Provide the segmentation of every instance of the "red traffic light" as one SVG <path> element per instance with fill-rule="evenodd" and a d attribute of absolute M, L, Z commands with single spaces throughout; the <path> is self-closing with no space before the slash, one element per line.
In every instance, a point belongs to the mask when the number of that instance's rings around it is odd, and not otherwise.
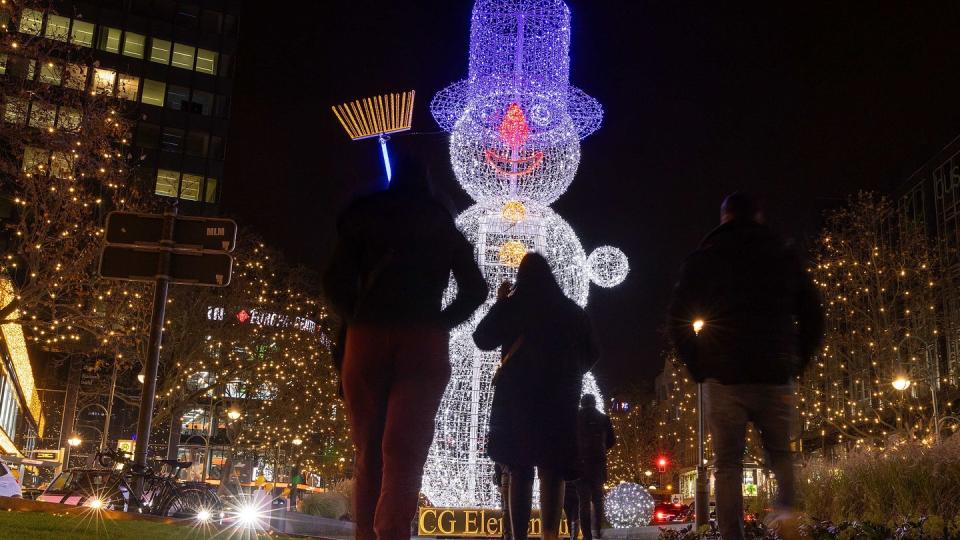
<path fill-rule="evenodd" d="M 657 459 L 658 472 L 662 473 L 666 471 L 666 468 L 668 464 L 668 460 L 666 457 L 662 456 Z"/>

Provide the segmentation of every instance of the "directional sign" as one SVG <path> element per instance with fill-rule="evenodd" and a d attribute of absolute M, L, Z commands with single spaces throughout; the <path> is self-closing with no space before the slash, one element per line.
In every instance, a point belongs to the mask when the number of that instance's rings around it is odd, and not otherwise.
<path fill-rule="evenodd" d="M 218 218 L 188 217 L 176 216 L 175 221 L 173 242 L 180 248 L 198 248 L 228 252 L 233 251 L 236 244 L 237 225 L 233 220 Z M 107 244 L 159 244 L 163 233 L 163 215 L 122 212 L 115 212 L 108 213 L 106 238 Z"/>
<path fill-rule="evenodd" d="M 158 277 L 158 270 L 163 252 L 169 252 L 171 255 L 169 280 L 173 283 L 207 286 L 228 286 L 230 281 L 233 259 L 229 254 L 218 251 L 199 251 L 125 245 L 106 245 L 101 256 L 99 272 L 103 278 L 133 281 L 155 281 Z"/>

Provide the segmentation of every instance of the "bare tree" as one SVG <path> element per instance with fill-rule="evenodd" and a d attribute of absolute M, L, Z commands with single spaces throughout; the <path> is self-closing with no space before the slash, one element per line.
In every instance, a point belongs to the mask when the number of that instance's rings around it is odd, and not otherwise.
<path fill-rule="evenodd" d="M 885 444 L 891 436 L 923 438 L 932 434 L 932 417 L 929 402 L 929 389 L 918 391 L 917 386 L 899 391 L 891 383 L 900 376 L 913 371 L 915 382 L 922 382 L 924 377 L 916 375 L 925 370 L 925 355 L 929 354 L 935 368 L 940 284 L 937 260 L 921 225 L 896 214 L 887 198 L 868 193 L 860 193 L 850 198 L 846 206 L 829 214 L 824 228 L 817 240 L 811 272 L 824 298 L 827 321 L 825 343 L 822 352 L 802 379 L 801 416 L 807 434 L 829 438 L 846 446 Z"/>

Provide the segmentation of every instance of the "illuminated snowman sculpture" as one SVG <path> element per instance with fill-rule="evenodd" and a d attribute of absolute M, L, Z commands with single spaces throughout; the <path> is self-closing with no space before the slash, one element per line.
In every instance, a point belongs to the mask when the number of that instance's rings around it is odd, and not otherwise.
<path fill-rule="evenodd" d="M 626 257 L 621 250 L 606 245 L 587 255 L 570 225 L 549 207 L 572 183 L 580 161 L 580 140 L 599 128 L 603 112 L 598 102 L 569 84 L 570 13 L 563 0 L 478 0 L 473 9 L 469 77 L 436 94 L 430 108 L 439 125 L 451 133 L 451 161 L 459 182 L 477 203 L 457 217 L 457 226 L 476 248 L 476 257 L 490 287 L 490 298 L 471 320 L 451 332 L 450 354 L 453 373 L 437 417 L 435 438 L 428 459 L 422 489 L 433 505 L 447 507 L 496 507 L 500 496 L 492 482 L 493 465 L 485 455 L 493 390 L 492 377 L 499 363 L 499 352 L 482 352 L 474 346 L 471 336 L 476 325 L 495 300 L 496 290 L 504 280 L 514 280 L 519 262 L 531 250 L 545 256 L 566 295 L 585 307 L 591 282 L 607 288 L 623 282 L 629 269 Z M 584 391 L 600 396 L 593 377 L 587 374 Z"/>

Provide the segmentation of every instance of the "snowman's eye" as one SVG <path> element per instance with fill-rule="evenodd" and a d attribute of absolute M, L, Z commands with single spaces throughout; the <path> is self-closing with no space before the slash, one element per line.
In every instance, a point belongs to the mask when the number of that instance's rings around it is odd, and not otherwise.
<path fill-rule="evenodd" d="M 533 105 L 530 109 L 530 117 L 532 122 L 539 127 L 545 127 L 550 124 L 552 117 L 551 111 L 549 106 L 540 103 Z"/>

